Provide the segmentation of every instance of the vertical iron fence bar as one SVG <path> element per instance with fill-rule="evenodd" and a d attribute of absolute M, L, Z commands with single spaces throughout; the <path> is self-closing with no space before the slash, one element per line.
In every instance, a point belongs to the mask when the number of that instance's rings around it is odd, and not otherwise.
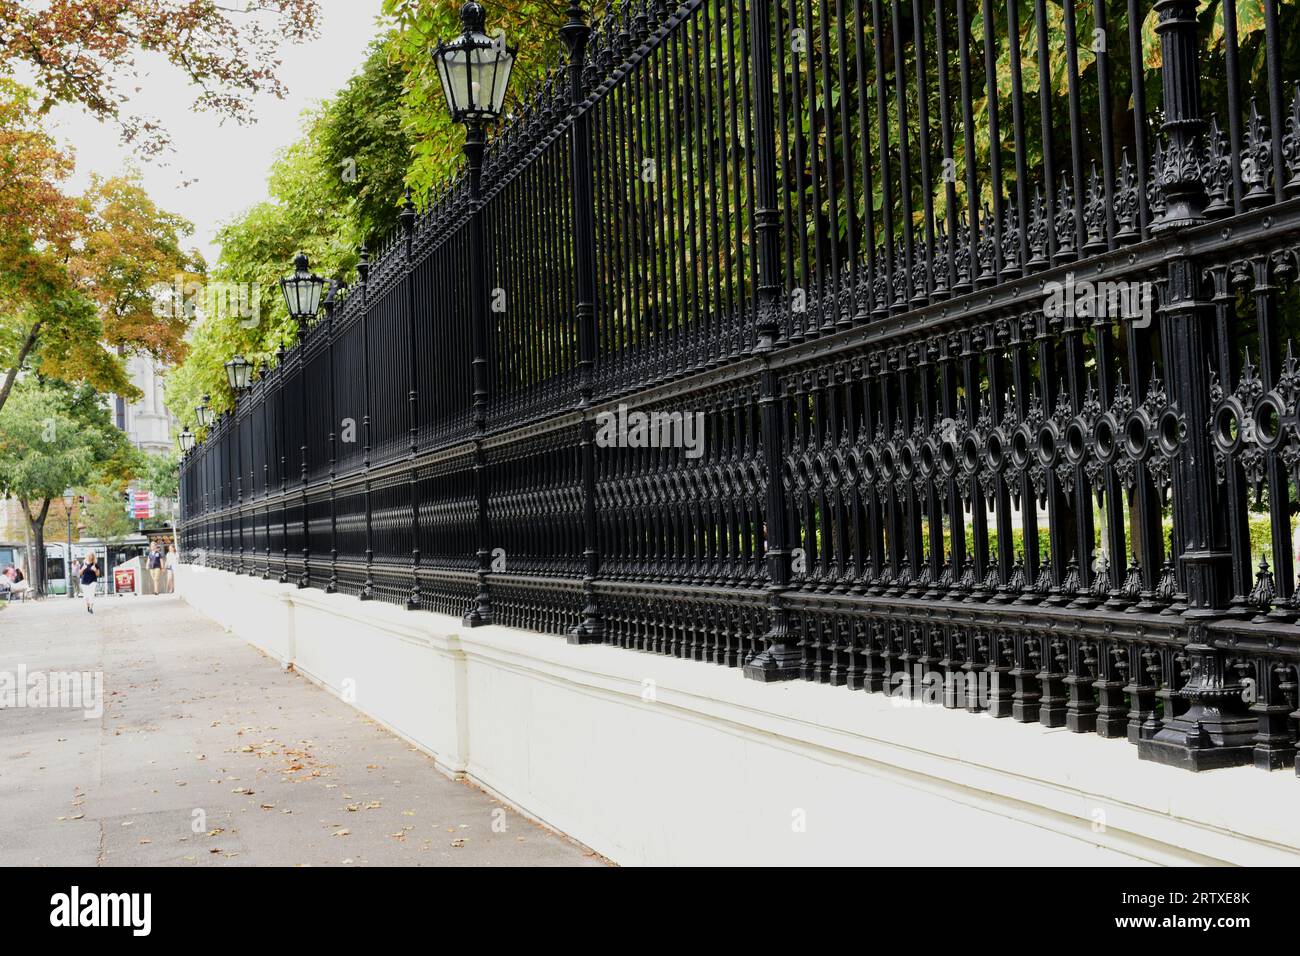
<path fill-rule="evenodd" d="M 970 50 L 970 25 L 965 0 L 957 0 L 957 24 L 960 83 L 960 93 L 962 104 L 963 147 L 965 168 L 967 209 L 969 280 L 972 287 L 978 271 L 979 249 L 980 196 L 976 176 L 975 142 L 972 97 Z"/>
<path fill-rule="evenodd" d="M 999 104 L 997 70 L 997 52 L 993 22 L 993 9 L 991 0 L 983 0 L 982 13 L 984 39 L 986 103 L 988 122 L 992 200 L 991 205 L 993 246 L 992 263 L 992 273 L 995 281 L 1002 279 L 1003 244 L 1003 183 L 1002 179 Z"/>
<path fill-rule="evenodd" d="M 855 322 L 865 323 L 874 304 L 874 290 L 876 281 L 875 248 L 874 193 L 871 163 L 870 134 L 867 107 L 867 93 L 868 77 L 864 55 L 866 31 L 865 12 L 866 0 L 855 0 L 855 73 L 858 108 L 859 160 L 861 172 L 863 204 L 863 235 L 861 255 L 865 258 L 865 270 L 857 259 L 854 263 L 859 298 Z M 851 162 L 846 150 L 845 163 Z"/>
<path fill-rule="evenodd" d="M 871 0 L 872 8 L 871 15 L 874 63 L 876 83 L 877 139 L 882 199 L 882 239 L 885 292 L 879 304 L 882 313 L 887 313 L 890 308 L 892 291 L 895 287 L 893 206 L 889 152 L 888 115 L 885 87 L 884 46 L 881 24 L 882 15 L 880 0 Z"/>
<path fill-rule="evenodd" d="M 1069 139 L 1072 199 L 1075 235 L 1073 245 L 1078 255 L 1082 255 L 1086 239 L 1084 208 L 1085 192 L 1084 188 L 1083 155 L 1084 139 L 1078 57 L 1075 2 L 1067 0 L 1062 4 L 1064 12 L 1064 38 L 1066 47 L 1068 108 L 1070 135 Z"/>
<path fill-rule="evenodd" d="M 1134 141 L 1138 208 L 1141 239 L 1147 239 L 1150 225 L 1150 210 L 1147 192 L 1148 178 L 1147 121 L 1146 117 L 1142 21 L 1139 15 L 1138 0 L 1127 0 L 1127 22 L 1130 60 L 1131 94 L 1133 103 L 1134 123 Z"/>
<path fill-rule="evenodd" d="M 1026 269 L 1029 261 L 1028 224 L 1030 212 L 1027 176 L 1027 144 L 1025 132 L 1024 101 L 1019 24 L 1019 2 L 1012 2 L 1007 5 L 1008 19 L 1009 66 L 1011 75 L 1012 95 L 1012 122 L 1015 144 L 1014 153 L 1016 184 L 1016 232 L 1018 260 L 1021 269 Z"/>
<path fill-rule="evenodd" d="M 1043 170 L 1044 221 L 1046 225 L 1048 257 L 1051 262 L 1056 262 L 1059 241 L 1056 231 L 1056 177 L 1054 157 L 1053 126 L 1051 111 L 1051 76 L 1050 49 L 1047 42 L 1048 25 L 1045 0 L 1035 0 L 1035 28 L 1039 81 L 1040 128 Z M 1045 410 L 1048 415 L 1051 411 L 1050 404 Z"/>
<path fill-rule="evenodd" d="M 1249 614 L 1248 599 L 1253 583 L 1247 488 L 1239 456 L 1233 455 L 1226 462 L 1226 482 L 1228 543 L 1233 565 L 1233 585 L 1229 607 L 1235 614 L 1245 616 Z M 1234 312 L 1235 295 L 1230 286 L 1227 264 L 1212 267 L 1209 271 L 1215 317 L 1217 368 L 1218 380 L 1225 393 L 1231 393 L 1237 380 L 1239 362 L 1237 322 Z"/>
<path fill-rule="evenodd" d="M 1116 225 L 1114 188 L 1115 184 L 1114 151 L 1114 141 L 1112 125 L 1109 63 L 1108 54 L 1107 22 L 1105 16 L 1105 0 L 1094 0 L 1094 47 L 1097 73 L 1099 129 L 1103 171 L 1103 186 L 1105 225 L 1105 236 L 1108 250 L 1116 247 Z M 1122 555 L 1114 555 L 1113 560 L 1122 561 Z"/>
<path fill-rule="evenodd" d="M 1242 79 L 1240 71 L 1236 0 L 1224 0 L 1222 11 L 1224 30 L 1226 85 L 1227 97 L 1226 110 L 1228 118 L 1230 155 L 1233 161 L 1229 164 L 1231 172 L 1233 213 L 1240 214 L 1243 209 L 1243 185 L 1241 164 L 1238 159 L 1243 156 L 1242 145 L 1242 101 L 1240 86 Z"/>
<path fill-rule="evenodd" d="M 1280 203 L 1285 199 L 1284 178 L 1283 129 L 1283 95 L 1281 75 L 1281 43 L 1278 6 L 1277 0 L 1264 0 L 1266 71 L 1269 106 L 1271 141 L 1271 160 L 1274 200 Z"/>
<path fill-rule="evenodd" d="M 924 216 L 923 228 L 924 236 L 924 263 L 921 287 L 917 294 L 927 300 L 932 295 L 934 286 L 933 263 L 935 250 L 934 219 L 934 201 L 933 197 L 927 75 L 930 64 L 926 56 L 925 33 L 925 20 L 922 10 L 922 0 L 912 0 L 912 13 L 917 94 L 919 145 L 921 160 L 921 185 Z M 922 424 L 927 427 L 930 421 L 926 420 Z"/>
<path fill-rule="evenodd" d="M 846 44 L 852 35 L 848 29 L 842 0 L 836 0 L 836 18 L 840 38 L 837 47 L 837 71 L 840 94 L 839 99 L 840 155 L 844 177 L 847 267 L 842 278 L 846 285 L 842 293 L 846 298 L 840 309 L 841 327 L 851 327 L 859 314 L 860 291 L 858 287 L 859 268 L 858 234 L 856 220 L 856 197 L 849 106 L 849 86 Z M 854 40 L 855 48 L 861 46 L 862 38 L 857 36 Z"/>
<path fill-rule="evenodd" d="M 948 51 L 945 34 L 946 19 L 943 0 L 935 0 L 934 14 L 940 121 L 943 155 L 941 159 L 945 189 L 946 229 L 944 256 L 947 264 L 946 289 L 951 291 L 957 284 L 956 258 L 955 254 L 958 235 L 956 176 L 949 83 Z M 868 194 L 868 208 L 871 198 Z"/>
<path fill-rule="evenodd" d="M 905 305 L 915 299 L 913 275 L 914 251 L 914 226 L 912 213 L 911 160 L 907 108 L 907 88 L 901 12 L 899 0 L 892 0 L 891 12 L 894 46 L 893 53 L 897 116 L 896 120 L 899 142 L 900 207 L 903 229 L 903 265 L 906 272 L 902 300 Z"/>
<path fill-rule="evenodd" d="M 827 256 L 830 266 L 825 293 L 830 299 L 830 307 L 822 309 L 822 330 L 829 333 L 836 327 L 847 327 L 851 322 L 849 315 L 842 310 L 840 260 L 838 233 L 839 204 L 835 173 L 836 163 L 834 106 L 832 93 L 833 89 L 829 0 L 819 2 L 819 29 L 822 51 L 822 71 L 821 76 L 823 107 L 822 112 L 825 134 L 824 164 L 826 175 L 827 220 L 829 224 Z M 842 20 L 837 18 L 836 27 L 837 46 L 842 46 L 845 39 Z"/>

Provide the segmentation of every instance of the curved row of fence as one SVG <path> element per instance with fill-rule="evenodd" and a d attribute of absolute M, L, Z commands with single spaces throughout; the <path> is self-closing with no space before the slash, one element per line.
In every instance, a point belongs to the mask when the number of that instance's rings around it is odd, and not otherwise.
<path fill-rule="evenodd" d="M 182 463 L 184 549 L 210 565 L 492 622 L 733 666 L 760 680 L 799 678 L 897 694 L 1133 741 L 1141 756 L 1198 769 L 1251 762 L 1272 770 L 1295 762 L 1300 657 L 1294 516 L 1300 473 L 1300 374 L 1290 342 L 1300 323 L 1300 32 L 1290 3 L 989 0 L 696 0 L 620 3 L 589 30 L 575 7 L 563 32 L 572 52 L 489 144 L 482 165 L 457 178 L 364 255 L 358 282 L 337 297 Z"/>

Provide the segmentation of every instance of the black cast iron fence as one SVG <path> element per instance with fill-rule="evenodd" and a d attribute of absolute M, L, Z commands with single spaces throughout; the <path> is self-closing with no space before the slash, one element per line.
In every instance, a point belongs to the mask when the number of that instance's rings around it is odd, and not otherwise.
<path fill-rule="evenodd" d="M 1251 762 L 1273 770 L 1296 760 L 1300 647 L 1293 539 L 1300 468 L 1300 371 L 1290 343 L 1300 324 L 1300 22 L 1291 3 L 1176 0 L 1017 0 L 691 0 L 681 4 L 628 0 L 589 29 L 576 6 L 562 32 L 572 52 L 484 150 L 471 144 L 464 172 L 363 256 L 357 284 L 331 294 L 323 313 L 183 461 L 184 549 L 206 565 L 493 622 L 736 667 L 761 680 L 800 678 L 878 692 L 933 696 L 940 704 L 1131 740 L 1142 756 L 1198 769 Z"/>

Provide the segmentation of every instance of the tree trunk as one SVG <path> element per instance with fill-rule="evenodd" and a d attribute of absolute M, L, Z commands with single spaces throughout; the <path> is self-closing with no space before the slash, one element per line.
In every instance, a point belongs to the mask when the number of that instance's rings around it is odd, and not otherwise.
<path fill-rule="evenodd" d="M 24 339 L 12 367 L 7 370 L 0 385 L 0 410 L 4 407 L 14 385 L 16 377 L 35 345 L 43 322 L 39 319 L 33 325 Z"/>
<path fill-rule="evenodd" d="M 40 510 L 36 516 L 32 516 L 27 500 L 21 500 L 24 512 L 28 519 L 32 541 L 29 551 L 29 563 L 28 582 L 36 597 L 44 597 L 46 592 L 46 569 L 44 527 L 52 499 L 47 498 L 42 501 Z"/>

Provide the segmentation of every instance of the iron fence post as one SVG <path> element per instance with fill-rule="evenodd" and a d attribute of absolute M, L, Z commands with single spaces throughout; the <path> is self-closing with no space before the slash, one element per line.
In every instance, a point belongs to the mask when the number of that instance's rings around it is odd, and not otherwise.
<path fill-rule="evenodd" d="M 363 490 L 365 525 L 365 578 L 358 596 L 361 601 L 373 599 L 373 554 L 371 480 L 370 476 L 371 458 L 371 366 L 369 342 L 369 297 L 368 278 L 370 269 L 368 249 L 362 244 L 358 269 L 361 280 L 362 305 L 360 323 L 362 341 L 364 406 L 363 411 Z"/>
<path fill-rule="evenodd" d="M 277 351 L 279 396 L 279 412 L 278 416 L 279 434 L 278 446 L 282 535 L 282 568 L 278 583 L 285 584 L 289 579 L 288 553 L 287 502 L 287 462 L 286 447 L 287 437 L 286 414 L 286 390 L 284 386 L 285 364 L 286 354 L 282 343 Z"/>
<path fill-rule="evenodd" d="M 331 544 L 330 577 L 325 589 L 326 593 L 335 593 L 337 589 L 337 512 L 335 482 L 337 449 L 335 424 L 337 420 L 334 351 L 334 326 L 335 296 L 338 285 L 335 280 L 331 280 L 329 291 L 325 301 L 325 309 L 329 378 L 328 388 L 330 413 L 328 439 L 329 451 L 329 473 L 330 517 L 331 521 L 330 536 Z"/>
<path fill-rule="evenodd" d="M 591 32 L 581 5 L 575 1 L 567 11 L 568 20 L 559 30 L 568 50 L 569 96 L 573 118 L 570 145 L 574 255 L 575 309 L 578 335 L 579 405 L 582 416 L 580 431 L 580 454 L 583 514 L 583 600 L 582 619 L 567 636 L 570 644 L 599 643 L 603 640 L 603 625 L 595 591 L 595 583 L 600 567 L 597 533 L 595 419 L 590 407 L 594 389 L 593 374 L 596 357 L 595 294 L 595 250 L 593 204 L 591 121 L 589 111 L 583 109 L 583 72 L 587 42 Z"/>
<path fill-rule="evenodd" d="M 479 120 L 466 123 L 466 137 L 463 148 L 467 161 L 470 183 L 470 288 L 473 360 L 472 365 L 474 443 L 474 475 L 476 494 L 477 593 L 474 607 L 464 615 L 463 624 L 471 627 L 491 624 L 493 620 L 488 584 L 491 559 L 488 505 L 488 476 L 483 442 L 486 433 L 488 392 L 487 361 L 487 270 L 481 190 L 481 179 L 485 140 L 484 126 Z"/>
<path fill-rule="evenodd" d="M 1172 355 L 1166 356 L 1173 395 L 1182 418 L 1179 455 L 1174 464 L 1175 522 L 1180 532 L 1174 542 L 1187 604 L 1189 680 L 1177 693 L 1189 706 L 1183 714 L 1166 718 L 1160 731 L 1138 745 L 1141 758 L 1198 770 L 1251 763 L 1257 721 L 1246 712 L 1240 679 L 1222 652 L 1211 645 L 1205 619 L 1219 616 L 1232 596 L 1232 560 L 1215 472 L 1210 436 L 1209 362 L 1215 341 L 1211 303 L 1202 296 L 1200 267 L 1187 255 L 1177 255 L 1168 262 L 1167 292 L 1161 316 Z M 1205 122 L 1201 117 L 1195 0 L 1157 0 L 1156 7 L 1163 60 L 1165 130 L 1170 138 L 1158 176 L 1167 212 L 1152 228 L 1162 231 L 1203 222 L 1206 192 L 1199 165 L 1200 136 Z"/>
<path fill-rule="evenodd" d="M 759 386 L 760 423 L 767 476 L 765 525 L 769 629 L 764 636 L 765 648 L 743 667 L 745 677 L 766 682 L 791 679 L 799 676 L 800 656 L 783 597 L 790 584 L 790 559 L 784 488 L 782 480 L 784 436 L 779 385 L 776 372 L 767 363 L 779 335 L 780 261 L 780 224 L 777 198 L 771 15 L 769 0 L 753 0 L 749 6 L 753 95 L 756 210 L 754 216 L 758 267 L 757 300 L 757 339 L 755 350 L 764 360 Z"/>
<path fill-rule="evenodd" d="M 308 452 L 308 431 L 306 365 L 303 347 L 305 328 L 300 326 L 298 345 L 300 363 L 299 382 L 301 439 L 300 452 L 300 475 L 302 510 L 302 553 L 303 565 L 297 584 L 300 589 L 310 587 L 309 556 L 310 549 L 308 501 L 309 479 Z"/>
<path fill-rule="evenodd" d="M 1200 140 L 1205 125 L 1201 112 L 1198 55 L 1197 0 L 1157 0 L 1153 8 L 1158 18 L 1156 30 L 1161 40 L 1164 117 L 1162 128 L 1168 136 L 1161 169 L 1156 170 L 1158 184 L 1165 202 L 1165 213 L 1152 225 L 1152 231 L 1162 231 L 1203 222 L 1207 197 L 1200 166 Z"/>
<path fill-rule="evenodd" d="M 416 311 L 414 285 L 413 236 L 415 220 L 415 210 L 408 187 L 399 218 L 404 236 L 404 253 L 406 304 L 408 324 L 408 417 L 410 466 L 409 471 L 409 496 L 412 520 L 411 585 L 406 604 L 407 610 L 418 610 L 423 605 L 419 575 L 420 567 L 420 506 L 417 481 L 418 425 L 419 418 L 416 355 Z"/>

